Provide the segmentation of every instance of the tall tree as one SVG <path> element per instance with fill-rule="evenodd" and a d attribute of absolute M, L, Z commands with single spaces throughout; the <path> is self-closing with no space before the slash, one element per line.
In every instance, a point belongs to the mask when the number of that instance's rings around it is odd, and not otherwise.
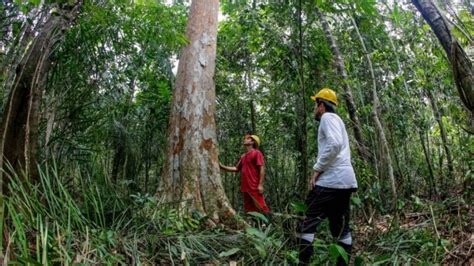
<path fill-rule="evenodd" d="M 216 128 L 214 115 L 215 111 L 215 85 L 214 80 L 219 0 L 201 1 L 197 0 L 192 2 L 186 33 L 189 43 L 182 51 L 179 63 L 176 84 L 173 93 L 172 108 L 169 121 L 167 153 L 161 182 L 157 193 L 159 197 L 168 202 L 177 203 L 179 208 L 184 211 L 198 211 L 209 216 L 212 222 L 228 222 L 236 213 L 230 205 L 222 185 L 218 163 Z"/>
<path fill-rule="evenodd" d="M 371 114 L 375 125 L 377 134 L 382 146 L 382 155 L 384 160 L 390 183 L 393 201 L 393 208 L 396 209 L 397 199 L 397 193 L 392 161 L 391 157 L 391 153 L 387 139 L 380 118 L 379 112 L 380 106 L 380 102 L 377 91 L 377 85 L 374 71 L 371 57 L 366 47 L 365 42 L 359 30 L 359 28 L 354 18 L 351 15 L 350 19 L 355 29 L 360 42 L 367 61 L 368 67 L 370 74 L 372 85 L 371 96 L 373 105 Z"/>
<path fill-rule="evenodd" d="M 13 83 L 6 83 L 9 94 L 2 117 L 2 123 L 0 129 L 0 168 L 5 168 L 5 161 L 9 162 L 18 174 L 27 173 L 33 180 L 37 176 L 36 165 L 36 157 L 38 137 L 39 108 L 42 95 L 45 90 L 49 69 L 51 65 L 50 54 L 54 45 L 61 39 L 65 28 L 70 25 L 77 15 L 82 2 L 78 0 L 71 4 L 40 6 L 38 11 L 39 17 L 34 34 L 22 38 L 31 37 L 31 45 L 27 46 L 27 50 L 23 53 L 19 63 L 10 69 Z M 0 171 L 0 179 L 3 183 L 2 188 L 5 184 Z M 29 27 L 27 22 L 24 26 Z"/>
<path fill-rule="evenodd" d="M 474 126 L 474 74 L 471 61 L 465 52 L 451 32 L 450 27 L 446 19 L 436 6 L 431 0 L 412 0 L 412 2 L 420 12 L 432 29 L 437 37 L 446 53 L 452 68 L 455 81 L 461 100 L 470 113 L 471 119 L 471 126 Z"/>
<path fill-rule="evenodd" d="M 349 85 L 349 81 L 344 61 L 340 52 L 336 41 L 332 33 L 329 25 L 326 19 L 324 14 L 322 13 L 316 7 L 316 12 L 319 16 L 334 59 L 333 58 L 335 67 L 341 78 L 341 86 L 344 91 L 343 98 L 345 99 L 346 105 L 350 118 L 352 122 L 352 127 L 354 132 L 354 136 L 356 141 L 356 147 L 359 155 L 367 162 L 369 158 L 369 154 L 366 147 L 363 139 L 362 130 L 359 119 L 357 115 L 357 111 L 355 103 L 352 92 L 352 90 Z"/>

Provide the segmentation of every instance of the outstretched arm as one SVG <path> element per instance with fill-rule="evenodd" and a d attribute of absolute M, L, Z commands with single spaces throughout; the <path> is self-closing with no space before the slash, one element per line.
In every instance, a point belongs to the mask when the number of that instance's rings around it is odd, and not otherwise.
<path fill-rule="evenodd" d="M 223 165 L 219 162 L 220 169 L 225 170 L 223 171 L 234 172 L 238 172 L 238 171 L 237 167 L 233 166 L 227 166 Z"/>

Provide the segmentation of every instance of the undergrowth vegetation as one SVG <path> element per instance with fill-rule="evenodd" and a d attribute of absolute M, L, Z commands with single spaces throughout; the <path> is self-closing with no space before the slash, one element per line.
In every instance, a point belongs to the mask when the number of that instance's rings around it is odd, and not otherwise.
<path fill-rule="evenodd" d="M 155 196 L 144 194 L 128 194 L 126 189 L 112 185 L 104 171 L 92 171 L 73 166 L 67 178 L 61 178 L 55 165 L 41 168 L 39 182 L 35 185 L 29 182 L 20 182 L 18 176 L 11 177 L 9 187 L 10 197 L 5 199 L 6 212 L 10 218 L 3 229 L 7 245 L 3 247 L 11 260 L 4 259 L 4 265 L 100 264 L 142 265 L 175 264 L 193 265 L 198 264 L 223 265 L 233 262 L 244 265 L 290 265 L 298 262 L 293 226 L 299 217 L 295 214 L 302 208 L 296 203 L 288 207 L 293 213 L 274 213 L 269 218 L 255 212 L 236 218 L 246 221 L 248 227 L 237 230 L 220 226 L 210 228 L 205 225 L 206 217 L 199 217 L 197 213 L 183 215 L 159 202 Z M 465 249 L 469 247 L 465 233 L 472 224 L 472 212 L 460 194 L 456 199 L 435 203 L 414 197 L 413 204 L 407 204 L 412 212 L 405 211 L 398 224 L 394 224 L 393 217 L 387 215 L 365 224 L 360 217 L 355 217 L 354 225 L 355 245 L 356 252 L 352 262 L 356 265 L 412 264 L 446 264 L 467 262 Z M 333 242 L 327 228 L 327 223 L 322 223 L 315 242 L 316 251 L 313 261 L 313 265 L 330 264 L 341 251 Z M 103 182 L 92 182 L 97 179 Z"/>

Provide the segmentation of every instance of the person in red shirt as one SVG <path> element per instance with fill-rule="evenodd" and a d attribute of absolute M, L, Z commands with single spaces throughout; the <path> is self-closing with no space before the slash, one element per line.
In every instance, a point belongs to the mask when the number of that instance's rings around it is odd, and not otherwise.
<path fill-rule="evenodd" d="M 264 189 L 263 184 L 265 176 L 264 163 L 264 157 L 262 153 L 258 148 L 261 142 L 259 137 L 255 135 L 245 135 L 243 144 L 246 149 L 246 153 L 241 156 L 236 166 L 226 166 L 219 164 L 222 170 L 230 172 L 241 172 L 241 190 L 243 197 L 244 208 L 246 212 L 261 212 L 266 214 L 270 212 L 270 210 L 266 204 L 263 195 Z"/>

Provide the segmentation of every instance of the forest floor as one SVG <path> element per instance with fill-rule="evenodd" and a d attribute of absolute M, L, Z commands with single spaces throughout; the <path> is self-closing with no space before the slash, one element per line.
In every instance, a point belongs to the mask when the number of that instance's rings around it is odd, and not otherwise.
<path fill-rule="evenodd" d="M 364 254 L 365 250 L 371 250 L 372 253 L 389 253 L 396 254 L 399 248 L 401 254 L 406 247 L 414 246 L 409 244 L 418 241 L 422 241 L 420 247 L 420 253 L 429 250 L 433 251 L 433 246 L 439 247 L 434 249 L 435 253 L 439 251 L 439 256 L 443 256 L 440 260 L 442 265 L 474 265 L 474 206 L 468 204 L 464 204 L 449 209 L 442 213 L 435 215 L 433 210 L 425 212 L 413 212 L 400 215 L 398 230 L 392 225 L 393 217 L 388 215 L 374 219 L 370 224 L 365 221 L 356 221 L 354 233 L 356 241 L 354 249 L 356 254 Z M 415 232 L 427 232 L 432 232 L 432 234 L 425 236 L 418 234 L 409 234 Z M 401 237 L 393 238 L 394 233 Z M 391 259 L 387 258 L 387 262 Z"/>

